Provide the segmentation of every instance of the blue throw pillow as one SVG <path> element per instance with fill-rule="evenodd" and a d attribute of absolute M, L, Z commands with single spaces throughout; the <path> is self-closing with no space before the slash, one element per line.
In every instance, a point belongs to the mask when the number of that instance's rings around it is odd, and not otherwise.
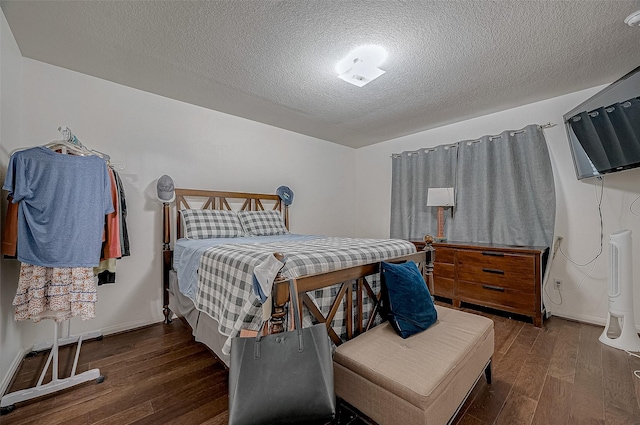
<path fill-rule="evenodd" d="M 431 295 L 420 271 L 413 261 L 397 264 L 382 262 L 381 267 L 383 287 L 383 310 L 386 314 L 389 321 L 398 334 L 403 338 L 407 338 L 428 328 L 437 320 L 437 313 Z"/>

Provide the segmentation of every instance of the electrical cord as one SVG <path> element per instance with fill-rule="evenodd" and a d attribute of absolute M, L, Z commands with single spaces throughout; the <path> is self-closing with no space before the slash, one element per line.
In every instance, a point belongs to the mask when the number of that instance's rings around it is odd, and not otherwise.
<path fill-rule="evenodd" d="M 545 274 L 545 278 L 543 284 L 543 291 L 547 296 L 550 302 L 555 305 L 561 305 L 563 301 L 562 294 L 558 289 L 558 293 L 560 297 L 560 302 L 558 303 L 555 302 L 547 290 L 548 285 L 549 273 L 554 260 L 560 246 L 562 240 L 562 236 L 557 236 L 554 243 L 552 252 L 547 269 L 547 273 Z"/>
<path fill-rule="evenodd" d="M 579 290 L 586 279 L 586 278 L 590 276 L 594 269 L 596 264 L 595 260 L 592 264 L 591 268 L 583 277 L 578 284 L 576 288 L 564 291 L 567 292 L 575 292 Z"/>
<path fill-rule="evenodd" d="M 603 196 L 604 182 L 604 178 L 600 176 L 596 178 L 601 182 L 600 189 L 600 196 L 598 199 L 597 186 L 596 189 L 596 199 L 598 202 L 598 207 L 600 223 L 600 246 L 599 251 L 594 258 L 583 264 L 580 264 L 570 258 L 565 254 L 560 246 L 559 250 L 562 255 L 570 262 L 575 265 L 579 267 L 584 267 L 594 262 L 599 258 L 603 251 L 603 241 L 604 237 L 603 228 L 602 203 Z"/>
<path fill-rule="evenodd" d="M 558 293 L 560 298 L 560 302 L 555 302 L 549 293 L 546 289 L 546 287 L 549 285 L 545 285 L 544 290 L 544 291 L 547 296 L 547 297 L 551 303 L 558 306 L 563 304 L 562 294 L 560 290 L 558 290 Z"/>
<path fill-rule="evenodd" d="M 589 270 L 583 277 L 578 284 L 576 288 L 568 290 L 562 290 L 562 292 L 574 292 L 579 291 L 584 282 L 591 274 L 595 268 L 596 261 L 601 255 L 603 251 L 603 245 L 604 235 L 603 224 L 602 205 L 604 185 L 604 178 L 600 176 L 596 178 L 600 183 L 600 192 L 598 197 L 598 188 L 594 185 L 596 189 L 596 199 L 598 204 L 598 208 L 600 224 L 600 245 L 598 253 L 589 261 L 583 264 L 578 263 L 566 255 L 560 245 L 559 248 L 560 253 L 571 263 L 579 267 L 584 267 L 591 264 L 591 268 Z M 558 291 L 561 297 L 561 291 L 559 288 Z M 554 304 L 558 305 L 554 301 L 549 298 Z M 561 304 L 562 302 L 562 296 L 561 298 Z"/>
<path fill-rule="evenodd" d="M 631 356 L 633 356 L 639 358 L 640 358 L 640 355 L 636 354 L 633 353 L 627 350 L 624 350 L 625 352 Z M 636 370 L 632 373 L 638 378 L 640 378 L 640 370 Z"/>

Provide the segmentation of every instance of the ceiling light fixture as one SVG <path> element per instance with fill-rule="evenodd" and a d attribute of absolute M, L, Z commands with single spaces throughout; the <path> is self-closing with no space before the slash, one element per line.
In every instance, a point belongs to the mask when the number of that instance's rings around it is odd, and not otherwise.
<path fill-rule="evenodd" d="M 629 15 L 624 21 L 624 22 L 630 26 L 637 26 L 640 22 L 640 10 Z"/>
<path fill-rule="evenodd" d="M 379 77 L 386 72 L 378 68 L 387 59 L 387 52 L 383 47 L 376 45 L 365 45 L 352 50 L 346 57 L 339 61 L 335 68 L 339 78 L 351 84 L 361 87 Z"/>

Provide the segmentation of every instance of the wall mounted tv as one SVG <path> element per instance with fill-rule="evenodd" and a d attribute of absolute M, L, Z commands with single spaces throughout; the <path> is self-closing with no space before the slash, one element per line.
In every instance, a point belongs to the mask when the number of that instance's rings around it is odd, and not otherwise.
<path fill-rule="evenodd" d="M 571 150 L 577 178 L 582 179 L 625 170 L 640 166 L 640 66 L 593 96 L 563 116 Z"/>

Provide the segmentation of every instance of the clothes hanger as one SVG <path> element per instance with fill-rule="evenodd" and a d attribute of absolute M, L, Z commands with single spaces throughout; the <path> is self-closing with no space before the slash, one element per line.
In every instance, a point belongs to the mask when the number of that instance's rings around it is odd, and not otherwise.
<path fill-rule="evenodd" d="M 59 150 L 65 154 L 71 154 L 81 156 L 86 156 L 90 155 L 97 156 L 105 160 L 109 166 L 117 170 L 120 169 L 120 170 L 124 169 L 124 165 L 120 163 L 111 163 L 109 155 L 94 149 L 91 149 L 82 144 L 78 138 L 73 134 L 69 128 L 65 126 L 58 127 L 58 129 L 62 135 L 62 139 L 51 142 L 43 146 L 52 150 Z M 16 152 L 30 148 L 18 148 L 11 151 L 9 156 L 13 155 Z"/>
<path fill-rule="evenodd" d="M 124 169 L 124 165 L 119 163 L 111 163 L 111 159 L 109 155 L 94 149 L 85 147 L 77 137 L 73 134 L 69 128 L 65 126 L 58 127 L 58 129 L 64 138 L 59 141 L 55 141 L 45 146 L 55 150 L 62 148 L 64 153 L 68 153 L 65 149 L 69 149 L 73 154 L 85 156 L 92 155 L 102 158 L 108 165 L 117 170 L 120 169 L 120 170 Z"/>
<path fill-rule="evenodd" d="M 95 155 L 90 149 L 86 148 L 72 132 L 67 126 L 62 126 L 58 128 L 63 137 L 63 140 L 54 141 L 44 146 L 55 151 L 59 149 L 65 154 L 69 153 L 82 156 Z"/>

